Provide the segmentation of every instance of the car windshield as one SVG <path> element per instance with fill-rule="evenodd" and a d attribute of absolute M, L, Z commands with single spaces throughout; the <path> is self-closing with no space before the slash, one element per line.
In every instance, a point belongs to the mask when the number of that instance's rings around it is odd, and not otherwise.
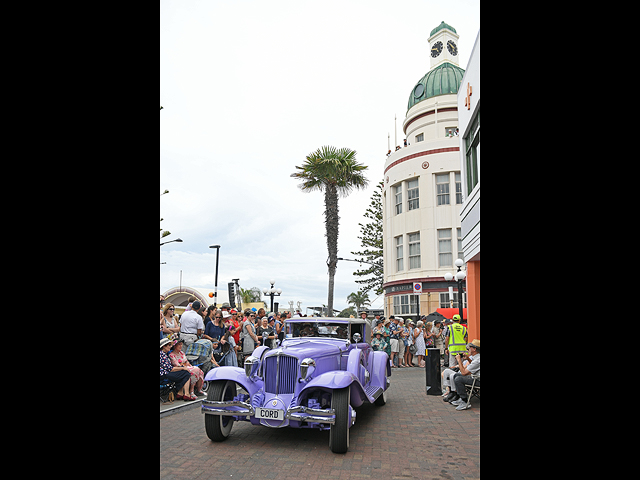
<path fill-rule="evenodd" d="M 344 323 L 320 322 L 304 322 L 302 323 L 290 323 L 290 332 L 294 338 L 301 337 L 325 337 L 343 339 L 348 339 L 348 325 Z"/>

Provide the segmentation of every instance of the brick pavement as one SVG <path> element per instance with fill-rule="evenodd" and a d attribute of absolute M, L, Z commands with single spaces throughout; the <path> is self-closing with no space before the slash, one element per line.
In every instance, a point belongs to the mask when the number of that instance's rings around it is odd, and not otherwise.
<path fill-rule="evenodd" d="M 216 443 L 209 440 L 204 430 L 204 419 L 199 408 L 160 418 L 160 477 L 166 479 L 181 478 L 221 478 L 234 480 L 251 478 L 304 479 L 444 479 L 451 480 L 480 478 L 480 402 L 476 398 L 471 399 L 472 408 L 459 412 L 439 396 L 426 396 L 425 391 L 425 372 L 423 368 L 393 369 L 387 403 L 384 407 L 365 405 L 357 409 L 357 420 L 350 432 L 350 446 L 347 454 L 334 454 L 328 448 L 329 433 L 312 429 L 272 429 L 243 422 L 236 422 L 226 442 Z"/>

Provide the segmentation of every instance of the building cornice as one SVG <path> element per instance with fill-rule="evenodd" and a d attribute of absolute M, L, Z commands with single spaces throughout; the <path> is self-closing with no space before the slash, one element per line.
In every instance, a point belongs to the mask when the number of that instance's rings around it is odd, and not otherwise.
<path fill-rule="evenodd" d="M 388 170 L 397 165 L 408 160 L 419 157 L 432 154 L 460 151 L 459 147 L 447 147 L 445 148 L 440 148 L 424 151 L 409 155 L 405 157 L 399 159 L 391 163 L 385 168 L 384 173 L 385 175 Z"/>

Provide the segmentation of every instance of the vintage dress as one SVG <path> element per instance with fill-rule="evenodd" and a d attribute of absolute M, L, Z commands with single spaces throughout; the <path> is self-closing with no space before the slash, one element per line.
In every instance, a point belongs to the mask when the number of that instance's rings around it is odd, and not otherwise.
<path fill-rule="evenodd" d="M 181 366 L 182 363 L 187 361 L 185 353 L 181 351 L 177 353 L 174 349 L 169 355 L 169 357 L 173 366 Z M 191 366 L 193 367 L 187 367 L 187 369 L 191 375 L 190 379 L 191 381 L 191 386 L 195 386 L 198 379 L 204 379 L 204 374 L 200 368 Z"/>

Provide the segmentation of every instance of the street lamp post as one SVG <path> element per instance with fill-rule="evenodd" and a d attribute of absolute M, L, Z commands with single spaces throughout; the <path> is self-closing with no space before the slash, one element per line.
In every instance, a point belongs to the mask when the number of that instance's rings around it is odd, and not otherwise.
<path fill-rule="evenodd" d="M 165 242 L 160 243 L 160 246 L 162 246 L 162 245 L 174 242 L 183 242 L 183 240 L 179 238 L 177 238 L 177 239 Z"/>
<path fill-rule="evenodd" d="M 450 282 L 455 278 L 458 286 L 458 304 L 459 310 L 460 320 L 462 323 L 463 317 L 463 283 L 465 279 L 466 273 L 460 269 L 464 265 L 464 261 L 461 259 L 456 259 L 454 263 L 457 269 L 455 276 L 449 272 L 445 273 L 444 276 L 445 281 Z"/>
<path fill-rule="evenodd" d="M 217 293 L 218 277 L 219 255 L 219 253 L 220 245 L 210 245 L 209 248 L 215 248 L 216 250 L 216 264 L 215 273 L 214 294 L 214 306 L 218 305 L 217 304 Z"/>
<path fill-rule="evenodd" d="M 279 288 L 277 289 L 274 288 L 275 280 L 271 279 L 270 281 L 271 287 L 269 288 L 265 288 L 262 290 L 263 294 L 271 296 L 270 311 L 274 312 L 273 311 L 274 305 L 274 297 L 276 296 L 280 296 L 283 290 Z"/>

